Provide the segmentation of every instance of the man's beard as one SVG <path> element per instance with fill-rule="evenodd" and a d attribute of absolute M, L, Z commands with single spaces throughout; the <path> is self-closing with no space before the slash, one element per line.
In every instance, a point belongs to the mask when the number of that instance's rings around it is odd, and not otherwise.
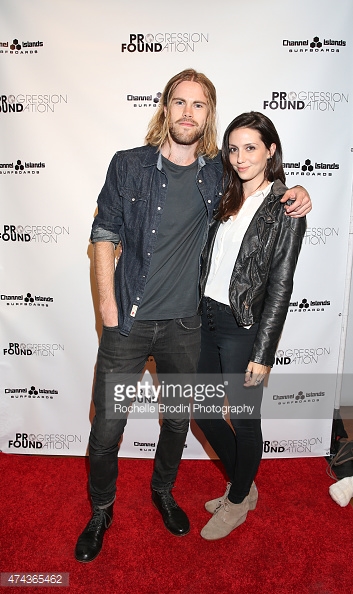
<path fill-rule="evenodd" d="M 187 130 L 178 130 L 176 124 L 170 124 L 169 130 L 171 138 L 175 143 L 183 145 L 191 145 L 195 143 L 203 137 L 204 133 L 205 125 L 201 127 L 197 124 L 194 125 L 194 127 Z"/>

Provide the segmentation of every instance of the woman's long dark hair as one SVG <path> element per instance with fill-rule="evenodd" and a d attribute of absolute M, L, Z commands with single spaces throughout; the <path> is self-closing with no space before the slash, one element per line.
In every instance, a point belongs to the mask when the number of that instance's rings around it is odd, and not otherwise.
<path fill-rule="evenodd" d="M 228 126 L 224 134 L 222 146 L 222 156 L 224 172 L 224 180 L 225 188 L 216 217 L 219 220 L 224 221 L 228 219 L 230 215 L 237 213 L 244 202 L 243 183 L 231 164 L 229 157 L 229 137 L 232 131 L 239 128 L 250 128 L 258 131 L 262 141 L 268 150 L 273 143 L 276 145 L 275 153 L 268 159 L 264 173 L 264 180 L 271 182 L 278 179 L 285 183 L 285 176 L 282 161 L 282 149 L 280 140 L 275 127 L 271 120 L 266 116 L 258 112 L 251 111 L 237 116 Z"/>

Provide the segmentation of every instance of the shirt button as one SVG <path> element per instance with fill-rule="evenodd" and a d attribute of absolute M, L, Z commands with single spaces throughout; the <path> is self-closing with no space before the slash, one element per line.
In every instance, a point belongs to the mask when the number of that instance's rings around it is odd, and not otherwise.
<path fill-rule="evenodd" d="M 162 185 L 163 188 L 167 186 L 166 185 L 164 182 Z"/>
<path fill-rule="evenodd" d="M 155 230 L 153 228 L 152 233 L 155 233 Z"/>
<path fill-rule="evenodd" d="M 149 251 L 147 254 L 149 257 L 151 255 Z"/>
<path fill-rule="evenodd" d="M 160 205 L 157 209 L 157 210 L 161 210 L 161 209 Z"/>
<path fill-rule="evenodd" d="M 136 201 L 135 200 L 135 198 L 132 198 L 132 202 Z"/>
<path fill-rule="evenodd" d="M 202 183 L 202 180 L 201 179 L 197 180 L 200 182 L 198 183 Z"/>
<path fill-rule="evenodd" d="M 141 299 L 138 297 L 135 299 L 138 301 Z"/>
<path fill-rule="evenodd" d="M 211 200 L 206 201 L 209 203 L 211 203 Z"/>

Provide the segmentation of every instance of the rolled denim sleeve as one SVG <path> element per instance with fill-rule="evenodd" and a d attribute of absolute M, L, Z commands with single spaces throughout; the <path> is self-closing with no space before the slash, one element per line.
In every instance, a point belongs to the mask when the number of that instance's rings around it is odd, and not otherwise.
<path fill-rule="evenodd" d="M 117 246 L 120 240 L 120 236 L 119 235 L 100 227 L 92 227 L 92 230 L 90 239 L 92 243 L 101 242 L 111 242 L 115 244 L 115 246 Z"/>
<path fill-rule="evenodd" d="M 98 212 L 93 222 L 90 239 L 92 243 L 100 241 L 108 241 L 117 245 L 120 240 L 120 228 L 122 224 L 122 205 L 119 190 L 118 153 L 116 153 L 111 160 L 107 173 L 105 182 L 97 200 Z"/>

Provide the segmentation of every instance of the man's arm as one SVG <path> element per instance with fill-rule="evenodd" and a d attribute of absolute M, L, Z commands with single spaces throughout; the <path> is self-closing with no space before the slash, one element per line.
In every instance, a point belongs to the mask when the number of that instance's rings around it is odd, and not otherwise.
<path fill-rule="evenodd" d="M 118 325 L 118 312 L 115 295 L 114 283 L 115 261 L 115 247 L 113 243 L 108 241 L 94 243 L 94 267 L 99 299 L 99 308 L 102 320 L 104 326 L 113 327 Z"/>
<path fill-rule="evenodd" d="M 304 216 L 308 214 L 312 209 L 312 205 L 310 197 L 307 191 L 303 187 L 298 185 L 286 191 L 280 202 L 284 203 L 288 200 L 294 200 L 293 204 L 285 206 L 286 214 L 294 218 L 299 218 Z"/>

